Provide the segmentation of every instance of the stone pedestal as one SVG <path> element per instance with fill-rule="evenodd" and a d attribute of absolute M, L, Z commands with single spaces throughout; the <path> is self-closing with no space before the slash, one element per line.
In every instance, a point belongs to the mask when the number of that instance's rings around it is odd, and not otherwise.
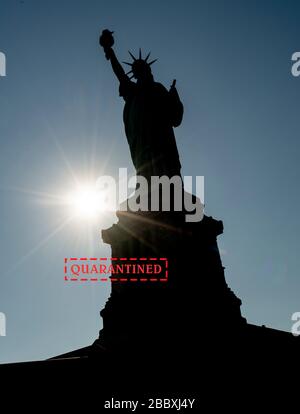
<path fill-rule="evenodd" d="M 185 223 L 183 214 L 175 212 L 136 212 L 117 212 L 119 221 L 110 228 L 102 231 L 103 241 L 111 245 L 114 260 L 134 258 L 138 264 L 146 258 L 166 258 L 168 262 L 167 281 L 150 281 L 120 282 L 113 274 L 112 291 L 104 309 L 100 313 L 103 319 L 103 328 L 96 343 L 107 350 L 145 350 L 159 351 L 160 347 L 199 348 L 200 343 L 212 341 L 218 336 L 239 330 L 245 323 L 245 319 L 241 316 L 240 309 L 241 302 L 229 288 L 226 283 L 217 243 L 217 236 L 223 232 L 223 223 L 205 215 L 201 222 L 193 223 Z"/>

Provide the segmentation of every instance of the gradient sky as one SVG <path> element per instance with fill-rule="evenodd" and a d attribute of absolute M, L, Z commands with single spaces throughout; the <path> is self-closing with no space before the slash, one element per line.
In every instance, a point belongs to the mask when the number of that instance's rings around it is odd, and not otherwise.
<path fill-rule="evenodd" d="M 63 279 L 63 259 L 70 256 L 109 255 L 110 249 L 101 241 L 100 230 L 115 221 L 114 215 L 99 218 L 97 224 L 78 220 L 61 226 L 68 215 L 66 208 L 47 202 L 41 193 L 67 193 L 73 185 L 72 172 L 83 180 L 93 180 L 103 173 L 117 176 L 119 166 L 133 169 L 122 123 L 123 100 L 118 96 L 118 84 L 98 44 L 99 32 L 106 27 L 115 31 L 115 50 L 120 60 L 128 60 L 127 50 L 137 51 L 140 46 L 160 60 L 153 66 L 154 78 L 169 87 L 174 77 L 185 108 L 183 125 L 175 131 L 184 175 L 204 175 L 206 214 L 223 220 L 225 229 L 219 241 L 228 284 L 243 301 L 242 312 L 249 322 L 290 331 L 292 312 L 300 311 L 299 244 L 300 219 L 299 172 L 299 102 L 300 80 L 291 75 L 291 54 L 300 50 L 300 3 L 296 1 L 170 0 L 135 1 L 69 0 L 0 0 L 0 49 L 7 57 L 7 78 L 0 78 L 0 194 L 1 240 L 0 310 L 7 316 L 7 337 L 0 337 L 0 362 L 45 358 L 90 344 L 96 337 L 102 323 L 99 314 L 109 294 L 109 285 L 66 284 Z"/>

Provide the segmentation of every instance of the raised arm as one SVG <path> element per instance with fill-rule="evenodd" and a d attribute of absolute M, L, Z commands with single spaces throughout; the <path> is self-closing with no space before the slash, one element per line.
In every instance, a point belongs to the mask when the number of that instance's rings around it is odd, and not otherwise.
<path fill-rule="evenodd" d="M 119 62 L 117 58 L 113 49 L 111 47 L 108 51 L 109 59 L 111 63 L 112 68 L 116 76 L 120 82 L 126 78 L 128 78 L 127 77 L 123 68 Z"/>
<path fill-rule="evenodd" d="M 99 40 L 100 45 L 103 47 L 107 60 L 110 60 L 112 68 L 116 76 L 120 82 L 128 78 L 127 77 L 123 68 L 119 62 L 112 47 L 114 43 L 114 40 L 112 35 L 113 33 L 106 29 L 102 31 L 102 33 Z"/>

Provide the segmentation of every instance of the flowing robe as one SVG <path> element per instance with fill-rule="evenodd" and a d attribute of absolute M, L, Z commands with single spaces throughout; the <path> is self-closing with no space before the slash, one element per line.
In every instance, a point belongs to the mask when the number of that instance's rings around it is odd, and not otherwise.
<path fill-rule="evenodd" d="M 160 176 L 165 175 L 169 177 L 180 174 L 181 167 L 173 127 L 180 125 L 183 114 L 183 106 L 180 100 L 176 88 L 172 87 L 169 92 L 163 85 L 152 80 L 141 84 L 133 82 L 126 77 L 120 83 L 120 95 L 124 98 L 125 102 L 123 118 L 127 138 L 133 163 L 136 169 L 137 175 L 143 175 L 150 183 L 151 175 Z"/>

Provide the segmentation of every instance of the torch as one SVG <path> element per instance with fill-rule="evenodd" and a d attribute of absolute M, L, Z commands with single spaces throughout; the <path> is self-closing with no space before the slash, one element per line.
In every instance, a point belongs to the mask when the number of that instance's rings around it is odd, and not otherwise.
<path fill-rule="evenodd" d="M 101 36 L 100 34 L 99 42 L 100 46 L 102 46 L 104 50 L 105 54 L 107 60 L 109 60 L 109 51 L 114 44 L 114 39 L 112 35 L 114 32 L 107 29 L 105 29 L 104 31 L 103 29 Z"/>

